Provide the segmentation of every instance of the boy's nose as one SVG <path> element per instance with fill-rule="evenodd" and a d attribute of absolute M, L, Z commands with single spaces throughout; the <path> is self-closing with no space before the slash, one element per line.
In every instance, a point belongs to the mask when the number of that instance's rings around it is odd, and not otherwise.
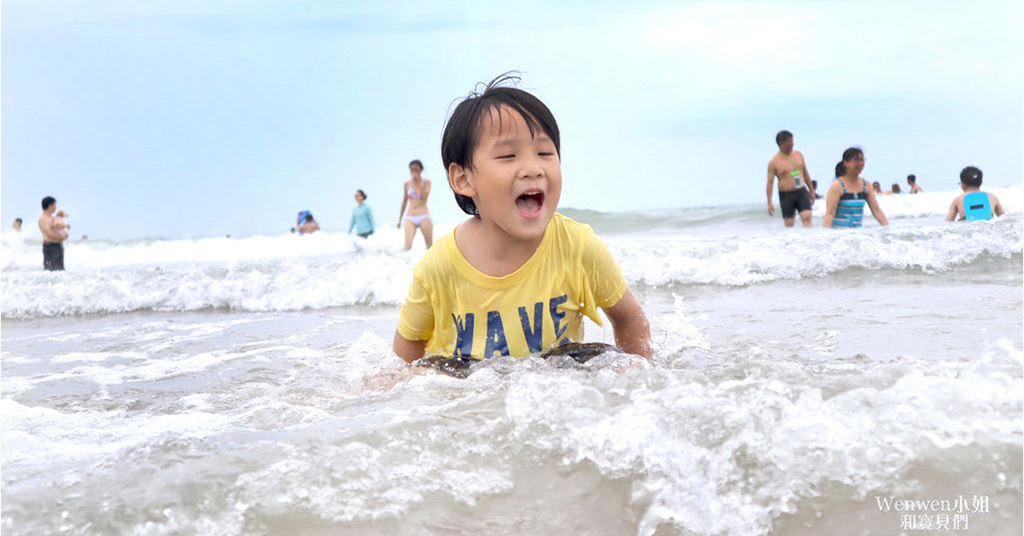
<path fill-rule="evenodd" d="M 523 178 L 532 178 L 544 176 L 544 169 L 540 157 L 535 154 L 524 159 L 522 166 L 520 169 L 520 176 Z"/>

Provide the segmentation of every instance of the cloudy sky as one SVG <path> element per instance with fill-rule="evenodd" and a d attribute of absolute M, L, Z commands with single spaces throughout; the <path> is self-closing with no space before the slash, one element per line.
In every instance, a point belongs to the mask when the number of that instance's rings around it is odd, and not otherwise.
<path fill-rule="evenodd" d="M 311 209 L 328 229 L 347 228 L 354 189 L 364 188 L 380 222 L 395 225 L 409 159 L 421 159 L 436 187 L 429 204 L 437 222 L 454 223 L 463 219 L 447 189 L 439 154 L 440 134 L 453 103 L 477 85 L 511 69 L 522 72 L 521 87 L 536 94 L 550 106 L 562 129 L 563 206 L 610 211 L 764 202 L 765 171 L 778 129 L 792 130 L 815 178 L 826 182 L 845 147 L 860 145 L 869 157 L 864 177 L 890 185 L 915 172 L 925 189 L 954 190 L 960 168 L 972 164 L 985 170 L 986 185 L 1007 186 L 1024 183 L 1024 8 L 1020 1 L 719 1 L 635 2 L 527 0 L 499 5 L 475 1 L 136 1 L 4 0 L 0 20 L 2 138 L 0 211 L 6 228 L 17 215 L 34 223 L 42 196 L 54 195 L 76 229 L 95 238 L 172 237 L 287 233 L 297 210 Z"/>

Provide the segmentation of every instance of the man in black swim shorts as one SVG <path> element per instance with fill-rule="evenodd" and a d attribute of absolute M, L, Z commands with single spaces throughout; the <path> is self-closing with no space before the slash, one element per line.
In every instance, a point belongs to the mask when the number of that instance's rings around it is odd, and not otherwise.
<path fill-rule="evenodd" d="M 769 215 L 774 215 L 775 208 L 772 202 L 774 182 L 778 178 L 779 201 L 785 227 L 794 227 L 796 213 L 799 212 L 802 223 L 806 228 L 813 225 L 811 208 L 814 197 L 813 183 L 808 173 L 803 155 L 798 151 L 793 150 L 794 140 L 792 133 L 783 129 L 775 138 L 780 151 L 769 161 L 767 173 L 767 202 Z"/>

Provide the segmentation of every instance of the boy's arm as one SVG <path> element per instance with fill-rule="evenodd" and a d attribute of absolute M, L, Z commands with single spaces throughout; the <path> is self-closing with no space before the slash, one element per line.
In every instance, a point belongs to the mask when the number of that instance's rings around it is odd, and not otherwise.
<path fill-rule="evenodd" d="M 961 197 L 956 197 L 951 204 L 945 220 L 947 222 L 953 222 L 956 218 L 958 213 L 958 209 L 957 202 Z"/>
<path fill-rule="evenodd" d="M 1001 216 L 1005 214 L 1005 211 L 997 197 L 993 194 L 989 194 L 990 200 L 991 200 L 990 204 L 993 206 L 993 210 L 996 216 Z"/>
<path fill-rule="evenodd" d="M 408 363 L 411 363 L 421 358 L 425 355 L 425 348 L 428 341 L 413 341 L 406 339 L 402 336 L 396 330 L 393 343 L 393 349 L 396 354 Z"/>
<path fill-rule="evenodd" d="M 653 353 L 650 343 L 650 330 L 649 323 L 641 306 L 631 290 L 627 288 L 626 292 L 616 305 L 603 309 L 612 324 L 617 346 L 626 352 L 651 359 Z"/>

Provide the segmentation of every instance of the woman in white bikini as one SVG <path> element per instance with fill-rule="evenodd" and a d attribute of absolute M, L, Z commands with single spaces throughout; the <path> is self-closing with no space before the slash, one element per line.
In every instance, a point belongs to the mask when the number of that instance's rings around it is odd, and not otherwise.
<path fill-rule="evenodd" d="M 430 193 L 431 181 L 421 178 L 423 166 L 419 160 L 413 160 L 409 165 L 410 173 L 412 178 L 404 184 L 402 202 L 398 227 L 404 228 L 405 234 L 404 250 L 411 249 L 416 229 L 419 228 L 424 238 L 427 248 L 432 246 L 432 223 L 427 206 L 427 199 Z"/>

